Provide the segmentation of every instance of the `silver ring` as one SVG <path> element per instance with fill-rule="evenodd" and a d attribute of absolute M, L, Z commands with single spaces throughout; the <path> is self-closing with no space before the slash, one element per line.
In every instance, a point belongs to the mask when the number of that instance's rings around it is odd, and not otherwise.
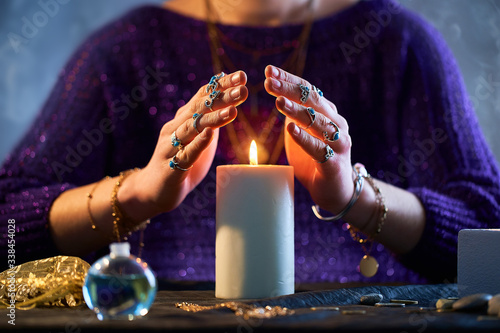
<path fill-rule="evenodd" d="M 206 107 L 213 111 L 212 108 L 214 100 L 220 95 L 221 91 L 219 90 L 215 90 L 209 94 L 209 99 L 205 100 L 205 103 L 204 103 Z"/>
<path fill-rule="evenodd" d="M 220 74 L 212 76 L 206 88 L 206 92 L 209 93 L 209 97 L 210 98 L 205 101 L 205 106 L 211 110 L 213 112 L 212 108 L 214 100 L 220 95 L 221 91 L 217 90 L 218 84 L 219 86 L 218 80 L 224 76 L 225 76 L 225 72 L 221 72 Z"/>
<path fill-rule="evenodd" d="M 311 123 L 304 129 L 307 129 L 311 127 L 315 121 L 316 115 L 316 113 L 314 109 L 310 107 L 309 106 L 306 110 L 309 117 L 311 121 Z"/>
<path fill-rule="evenodd" d="M 323 131 L 323 133 L 324 141 L 333 142 L 337 141 L 339 139 L 340 135 L 340 130 L 338 126 L 332 121 L 330 121 L 329 124 L 334 126 L 336 130 L 332 135 L 332 138 L 330 138 L 327 131 Z"/>
<path fill-rule="evenodd" d="M 332 148 L 328 145 L 325 146 L 326 150 L 325 159 L 322 161 L 316 161 L 319 163 L 324 163 L 329 160 L 329 158 L 334 156 L 335 154 Z"/>
<path fill-rule="evenodd" d="M 299 83 L 298 86 L 300 87 L 301 91 L 301 95 L 300 100 L 302 104 L 305 104 L 309 96 L 310 92 L 310 88 L 306 86 Z"/>
<path fill-rule="evenodd" d="M 313 85 L 312 86 L 312 90 L 316 92 L 321 97 L 323 97 L 323 93 L 320 89 Z"/>
<path fill-rule="evenodd" d="M 213 91 L 215 91 L 217 89 L 218 85 L 218 80 L 224 76 L 226 75 L 224 74 L 226 73 L 222 72 L 220 74 L 212 76 L 206 88 L 206 92 L 209 93 L 211 89 Z"/>
<path fill-rule="evenodd" d="M 196 130 L 198 134 L 202 133 L 198 130 L 197 126 L 199 118 L 201 118 L 203 115 L 203 113 L 194 113 L 192 117 L 193 119 L 193 126 Z"/>
<path fill-rule="evenodd" d="M 181 142 L 177 137 L 175 131 L 174 131 L 171 136 L 171 142 L 172 146 L 178 149 L 179 150 L 183 149 L 184 147 Z"/>
<path fill-rule="evenodd" d="M 172 158 L 169 164 L 170 169 L 174 170 L 177 169 L 183 171 L 188 171 L 188 170 L 193 167 L 191 166 L 188 168 L 184 168 L 180 167 L 177 161 L 176 153 Z"/>

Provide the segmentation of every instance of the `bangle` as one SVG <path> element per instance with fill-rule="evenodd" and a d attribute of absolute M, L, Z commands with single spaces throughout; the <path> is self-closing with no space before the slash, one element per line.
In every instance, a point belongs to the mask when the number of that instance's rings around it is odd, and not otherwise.
<path fill-rule="evenodd" d="M 107 176 L 106 176 L 95 184 L 91 191 L 86 194 L 87 198 L 87 207 L 89 219 L 91 226 L 93 230 L 97 230 L 97 226 L 95 225 L 95 221 L 93 218 L 91 211 L 91 199 L 93 199 L 93 194 L 96 189 L 101 182 L 105 179 L 109 179 L 111 177 Z"/>
<path fill-rule="evenodd" d="M 313 212 L 317 218 L 321 220 L 326 221 L 338 220 L 345 216 L 356 202 L 360 195 L 362 191 L 364 183 L 364 179 L 367 174 L 367 172 L 364 166 L 360 164 L 353 165 L 353 171 L 355 175 L 354 183 L 355 185 L 354 191 L 351 199 L 343 210 L 338 214 L 333 216 L 327 217 L 322 216 L 319 211 L 320 208 L 319 205 L 313 205 L 312 208 Z"/>

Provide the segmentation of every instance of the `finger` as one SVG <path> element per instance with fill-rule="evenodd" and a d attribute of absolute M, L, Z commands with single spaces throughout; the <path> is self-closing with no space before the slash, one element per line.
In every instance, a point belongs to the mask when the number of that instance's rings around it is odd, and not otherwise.
<path fill-rule="evenodd" d="M 240 85 L 245 85 L 247 81 L 247 77 L 245 72 L 240 70 L 229 74 L 226 74 L 217 80 L 217 90 L 224 91 L 233 87 L 236 87 Z M 197 93 L 194 97 L 201 97 L 207 95 L 207 87 L 209 86 L 209 82 L 199 89 Z"/>
<path fill-rule="evenodd" d="M 314 160 L 318 162 L 318 166 L 331 166 L 333 160 L 335 160 L 335 155 L 331 157 L 327 158 L 324 156 L 328 153 L 326 149 L 327 145 L 323 142 L 317 138 L 311 135 L 292 122 L 288 124 L 287 129 L 288 132 L 291 136 L 294 142 L 298 145 Z"/>
<path fill-rule="evenodd" d="M 322 97 L 311 89 L 305 104 L 301 102 L 302 90 L 298 85 L 283 81 L 271 77 L 265 79 L 264 86 L 267 92 L 276 97 L 284 96 L 293 101 L 308 107 L 312 107 L 319 110 L 324 110 L 328 113 L 337 113 L 337 110 L 335 106 L 323 97 Z"/>
<path fill-rule="evenodd" d="M 183 169 L 188 170 L 193 166 L 202 153 L 209 145 L 213 137 L 214 130 L 210 127 L 206 127 L 199 135 L 195 137 L 193 141 L 182 150 L 178 151 L 175 155 L 175 161 L 178 166 Z M 181 177 L 185 177 L 186 172 L 176 167 L 172 167 L 171 161 L 173 160 L 173 157 L 168 160 L 170 169 L 174 172 L 174 174 Z"/>
<path fill-rule="evenodd" d="M 248 91 L 247 87 L 243 85 L 238 85 L 240 86 L 230 88 L 224 91 L 219 91 L 214 98 L 211 98 L 208 93 L 198 99 L 194 110 L 198 113 L 202 112 L 205 113 L 218 110 L 226 107 L 231 105 L 238 106 L 246 100 L 248 96 Z M 207 105 L 211 103 L 213 104 L 211 106 Z"/>
<path fill-rule="evenodd" d="M 196 103 L 195 112 L 199 112 L 204 111 L 203 108 L 205 106 L 205 102 L 210 103 L 211 99 L 218 99 L 216 98 L 221 97 L 217 94 L 232 93 L 234 97 L 237 93 L 232 91 L 236 87 L 244 86 L 247 82 L 247 77 L 245 72 L 241 71 L 236 71 L 236 72 L 229 74 L 223 76 L 218 79 L 215 79 L 212 83 L 215 85 L 211 85 L 211 82 L 201 87 L 192 99 Z M 221 108 L 228 105 L 219 106 L 216 108 Z M 212 105 L 212 110 L 216 109 Z M 208 95 L 213 94 L 211 98 Z"/>
<path fill-rule="evenodd" d="M 271 80 L 273 79 L 289 83 L 296 88 L 296 93 L 298 97 L 298 102 L 300 102 L 301 90 L 299 84 L 303 85 L 309 88 L 310 92 L 307 100 L 306 105 L 310 106 L 313 105 L 325 104 L 329 106 L 337 114 L 337 109 L 335 105 L 325 97 L 320 96 L 320 94 L 315 91 L 313 91 L 311 83 L 302 78 L 288 72 L 280 68 L 270 65 L 265 68 L 265 76 Z M 277 92 L 266 88 L 266 90 L 273 95 Z"/>
<path fill-rule="evenodd" d="M 181 146 L 186 146 L 192 142 L 198 134 L 198 130 L 201 134 L 205 128 L 218 128 L 226 125 L 235 119 L 237 115 L 237 110 L 235 106 L 230 106 L 223 109 L 201 115 L 196 124 L 196 128 L 194 125 L 194 121 L 193 117 L 187 120 L 176 130 L 175 131 L 175 135 L 180 142 Z"/>
<path fill-rule="evenodd" d="M 344 118 L 337 114 L 333 115 L 336 118 L 333 120 L 326 116 L 318 112 L 313 109 L 314 115 L 311 115 L 307 107 L 298 104 L 282 96 L 277 98 L 276 103 L 277 109 L 289 118 L 297 123 L 301 128 L 306 129 L 316 137 L 324 141 L 333 142 L 340 140 L 341 133 L 339 123 L 346 127 L 345 133 L 347 133 L 347 124 Z"/>
<path fill-rule="evenodd" d="M 300 77 L 290 73 L 282 69 L 275 66 L 269 65 L 265 67 L 265 74 L 266 78 L 273 78 L 296 85 L 301 84 L 306 86 L 311 87 L 310 83 L 304 79 Z"/>

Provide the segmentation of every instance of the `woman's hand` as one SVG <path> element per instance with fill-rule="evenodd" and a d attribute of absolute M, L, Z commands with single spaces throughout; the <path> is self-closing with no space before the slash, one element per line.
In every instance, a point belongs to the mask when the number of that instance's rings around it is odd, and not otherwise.
<path fill-rule="evenodd" d="M 192 97 L 190 101 L 178 110 L 174 119 L 165 124 L 162 129 L 152 158 L 146 167 L 130 176 L 120 189 L 118 199 L 128 209 L 127 213 L 135 220 L 141 221 L 160 213 L 169 211 L 177 207 L 187 195 L 206 175 L 212 163 L 216 151 L 219 128 L 234 120 L 237 115 L 236 106 L 244 102 L 248 96 L 248 91 L 245 85 L 247 78 L 243 70 L 215 79 L 218 84 L 216 88 L 204 86 Z M 211 108 L 205 105 L 206 101 L 210 102 L 209 93 L 217 90 L 221 93 L 213 99 L 213 104 Z M 172 142 L 172 135 L 175 130 L 175 137 L 180 141 L 182 148 L 175 147 Z M 197 120 L 195 128 L 194 119 L 195 114 L 203 114 Z M 178 163 L 175 167 L 172 162 Z"/>
<path fill-rule="evenodd" d="M 338 114 L 335 105 L 317 91 L 312 89 L 312 85 L 305 80 L 276 67 L 270 65 L 265 68 L 266 79 L 264 85 L 268 93 L 277 97 L 276 102 L 277 109 L 286 116 L 285 147 L 289 163 L 294 166 L 295 175 L 298 179 L 309 191 L 315 203 L 324 209 L 336 214 L 343 210 L 352 197 L 354 189 L 353 174 L 351 159 L 351 139 L 348 132 L 348 125 L 345 119 Z M 299 84 L 310 89 L 305 103 L 301 103 L 302 89 Z M 334 155 L 326 159 L 327 147 L 331 148 Z M 314 108 L 314 116 L 309 113 L 308 108 Z M 329 141 L 325 139 L 325 131 Z"/>

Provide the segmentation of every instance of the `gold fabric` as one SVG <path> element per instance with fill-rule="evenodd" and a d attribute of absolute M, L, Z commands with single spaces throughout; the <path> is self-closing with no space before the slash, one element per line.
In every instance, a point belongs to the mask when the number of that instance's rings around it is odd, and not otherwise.
<path fill-rule="evenodd" d="M 32 261 L 19 265 L 0 273 L 0 308 L 4 308 L 10 305 L 10 294 L 15 291 L 15 304 L 17 309 L 30 309 L 36 307 L 74 307 L 83 303 L 83 296 L 82 289 L 85 277 L 90 267 L 88 263 L 78 257 L 63 256 L 54 257 Z M 15 277 L 15 283 L 12 278 Z"/>

